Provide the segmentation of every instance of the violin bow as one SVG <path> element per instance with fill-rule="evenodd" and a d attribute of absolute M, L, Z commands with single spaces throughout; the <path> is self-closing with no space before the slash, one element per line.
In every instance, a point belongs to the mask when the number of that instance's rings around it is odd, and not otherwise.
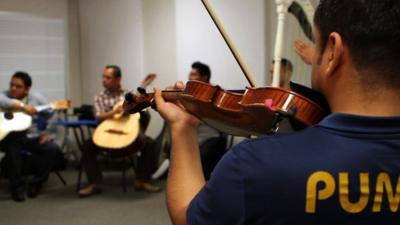
<path fill-rule="evenodd" d="M 237 49 L 228 35 L 221 21 L 218 17 L 208 0 L 201 0 L 206 9 L 213 21 L 229 48 L 235 59 L 239 65 L 240 68 L 244 74 L 251 87 L 255 87 L 256 83 L 254 77 L 247 66 L 244 62 Z"/>

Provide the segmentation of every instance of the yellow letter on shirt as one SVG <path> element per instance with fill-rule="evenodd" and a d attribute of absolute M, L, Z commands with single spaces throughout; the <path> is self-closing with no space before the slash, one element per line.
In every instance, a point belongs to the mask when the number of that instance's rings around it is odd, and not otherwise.
<path fill-rule="evenodd" d="M 358 213 L 364 210 L 368 203 L 369 197 L 369 178 L 368 173 L 360 173 L 360 193 L 361 191 L 360 197 L 358 202 L 354 203 L 350 202 L 349 197 L 349 177 L 348 173 L 339 173 L 339 197 L 340 203 L 343 209 L 346 211 L 350 213 Z"/>
<path fill-rule="evenodd" d="M 378 175 L 376 185 L 376 192 L 372 211 L 375 212 L 381 212 L 381 209 L 383 198 L 384 189 L 386 189 L 388 202 L 389 202 L 389 207 L 392 212 L 397 212 L 399 207 L 400 199 L 400 176 L 398 179 L 395 191 L 395 193 L 393 193 L 393 189 L 390 178 L 388 174 L 383 172 Z"/>
<path fill-rule="evenodd" d="M 324 171 L 317 171 L 319 172 L 314 172 L 308 179 L 307 183 L 306 204 L 306 212 L 309 213 L 315 213 L 316 211 L 316 204 L 317 200 L 324 200 L 332 196 L 335 190 L 335 182 L 334 177 L 330 174 Z M 317 186 L 319 182 L 323 182 L 325 186 L 323 189 L 317 191 Z"/>

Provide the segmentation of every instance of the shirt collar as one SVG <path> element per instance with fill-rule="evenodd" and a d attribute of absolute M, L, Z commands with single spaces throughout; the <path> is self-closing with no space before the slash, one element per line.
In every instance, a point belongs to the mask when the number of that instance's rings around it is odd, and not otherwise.
<path fill-rule="evenodd" d="M 320 123 L 316 125 L 318 127 L 336 130 L 337 131 L 341 131 L 359 133 L 375 134 L 378 133 L 382 134 L 384 133 L 391 134 L 395 133 L 400 134 L 400 116 L 386 117 L 367 116 L 363 116 L 351 114 L 338 113 L 334 113 L 324 118 Z"/>
<path fill-rule="evenodd" d="M 30 97 L 30 93 L 27 94 L 29 95 L 27 95 L 22 99 L 16 99 L 18 100 L 25 103 L 26 104 L 30 103 L 29 102 Z M 13 99 L 13 97 L 11 97 L 9 89 L 8 91 L 5 91 L 6 95 L 8 98 Z"/>
<path fill-rule="evenodd" d="M 111 91 L 107 90 L 109 89 L 104 89 L 104 94 L 107 95 L 111 96 L 112 95 Z M 123 93 L 124 91 L 125 90 L 121 89 L 119 90 L 119 94 Z"/>

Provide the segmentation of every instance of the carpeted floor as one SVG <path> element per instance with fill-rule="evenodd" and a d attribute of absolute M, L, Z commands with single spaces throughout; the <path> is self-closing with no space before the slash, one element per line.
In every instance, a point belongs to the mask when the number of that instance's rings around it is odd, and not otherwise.
<path fill-rule="evenodd" d="M 158 193 L 137 192 L 132 188 L 133 178 L 133 172 L 128 172 L 127 176 L 128 187 L 126 192 L 122 192 L 121 179 L 121 171 L 115 171 L 104 173 L 103 193 L 87 198 L 81 199 L 77 197 L 75 189 L 78 171 L 70 169 L 60 173 L 67 181 L 65 188 L 56 175 L 52 173 L 48 181 L 43 188 L 41 195 L 33 199 L 27 198 L 23 203 L 17 203 L 12 200 L 7 190 L 8 181 L 1 177 L 0 184 L 0 225 L 105 225 L 167 225 L 171 224 L 168 217 L 165 199 L 165 180 L 156 182 L 162 186 L 163 191 Z"/>

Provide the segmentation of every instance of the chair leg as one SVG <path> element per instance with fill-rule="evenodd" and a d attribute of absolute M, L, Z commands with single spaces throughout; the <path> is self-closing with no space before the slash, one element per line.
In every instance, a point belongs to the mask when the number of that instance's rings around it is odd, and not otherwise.
<path fill-rule="evenodd" d="M 127 171 L 126 165 L 126 161 L 127 160 L 123 159 L 123 163 L 122 176 L 122 184 L 123 192 L 127 192 L 126 181 L 126 169 Z"/>
<path fill-rule="evenodd" d="M 130 162 L 130 166 L 132 167 L 134 173 L 135 173 L 136 165 L 136 164 L 135 160 L 131 157 L 129 157 Z"/>
<path fill-rule="evenodd" d="M 62 182 L 65 187 L 67 184 L 65 180 L 61 175 L 59 171 L 54 171 L 55 173 L 61 181 Z"/>
<path fill-rule="evenodd" d="M 76 191 L 79 191 L 81 187 L 81 179 L 83 170 L 82 161 L 78 167 L 78 171 L 79 169 L 78 174 L 78 178 L 77 182 Z"/>

